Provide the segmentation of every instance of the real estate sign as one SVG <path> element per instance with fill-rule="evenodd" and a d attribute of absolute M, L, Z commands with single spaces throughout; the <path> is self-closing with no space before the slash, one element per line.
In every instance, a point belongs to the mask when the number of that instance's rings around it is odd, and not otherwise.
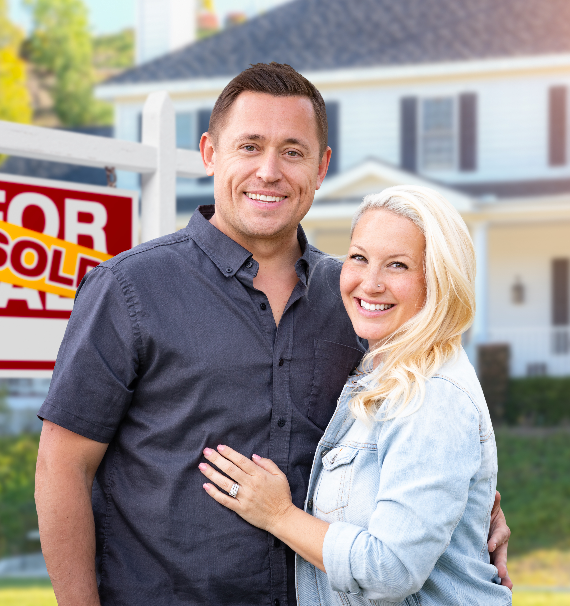
<path fill-rule="evenodd" d="M 75 292 L 83 276 L 97 264 L 131 247 L 137 242 L 138 192 L 0 175 L 0 376 L 49 376 L 54 367 L 57 354 L 72 309 Z"/>

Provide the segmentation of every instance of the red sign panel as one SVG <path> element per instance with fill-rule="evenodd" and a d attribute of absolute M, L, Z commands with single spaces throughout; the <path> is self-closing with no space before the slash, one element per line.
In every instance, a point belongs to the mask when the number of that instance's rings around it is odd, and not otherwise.
<path fill-rule="evenodd" d="M 25 228 L 83 247 L 113 256 L 134 246 L 137 237 L 138 193 L 129 191 L 1 175 L 0 180 L 0 221 Z M 27 288 L 0 281 L 0 374 L 14 376 L 14 371 L 52 370 L 74 299 L 32 288 Z M 34 250 L 27 252 L 33 265 Z"/>

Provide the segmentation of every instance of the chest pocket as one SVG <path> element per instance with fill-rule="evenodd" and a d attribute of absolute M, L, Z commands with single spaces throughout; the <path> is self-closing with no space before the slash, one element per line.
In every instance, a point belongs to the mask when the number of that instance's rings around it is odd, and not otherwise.
<path fill-rule="evenodd" d="M 330 450 L 322 460 L 323 466 L 315 493 L 315 507 L 317 511 L 317 517 L 326 521 L 344 521 L 344 509 L 349 503 L 352 484 L 352 477 L 354 469 L 354 461 L 359 449 L 343 446 Z"/>
<path fill-rule="evenodd" d="M 315 339 L 315 346 L 314 357 L 315 361 L 313 381 L 309 402 L 308 413 L 309 419 L 322 430 L 326 428 L 336 408 L 337 400 L 350 373 L 358 365 L 364 353 L 356 348 L 320 339 Z"/>

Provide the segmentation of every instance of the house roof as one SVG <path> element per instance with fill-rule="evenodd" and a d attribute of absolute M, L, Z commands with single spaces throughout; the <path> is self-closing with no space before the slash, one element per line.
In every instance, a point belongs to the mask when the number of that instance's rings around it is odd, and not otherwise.
<path fill-rule="evenodd" d="M 295 0 L 258 17 L 132 69 L 108 80 L 105 84 L 127 84 L 233 76 L 253 63 L 274 61 L 290 64 L 300 72 L 356 68 L 405 65 L 564 53 L 570 52 L 570 2 L 563 0 Z"/>

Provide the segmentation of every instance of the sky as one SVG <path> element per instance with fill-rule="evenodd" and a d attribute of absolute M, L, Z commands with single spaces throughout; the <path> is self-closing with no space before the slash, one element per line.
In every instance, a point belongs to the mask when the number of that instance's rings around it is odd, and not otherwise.
<path fill-rule="evenodd" d="M 135 0 L 83 0 L 89 8 L 92 29 L 95 34 L 103 34 L 116 32 L 128 27 L 133 27 L 135 19 Z M 221 21 L 226 13 L 235 11 L 245 12 L 249 17 L 291 0 L 215 0 L 215 7 Z M 8 0 L 10 8 L 10 18 L 27 32 L 30 30 L 31 23 L 28 10 L 23 6 L 22 0 Z"/>

